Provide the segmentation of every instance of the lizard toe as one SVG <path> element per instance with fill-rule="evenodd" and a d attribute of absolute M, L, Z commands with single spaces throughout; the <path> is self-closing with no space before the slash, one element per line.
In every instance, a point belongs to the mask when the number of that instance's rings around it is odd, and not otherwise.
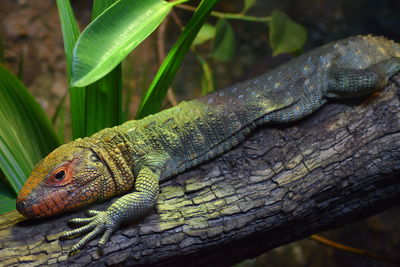
<path fill-rule="evenodd" d="M 74 252 L 79 250 L 90 241 L 102 233 L 105 229 L 106 228 L 102 225 L 97 225 L 92 231 L 87 234 L 80 240 L 74 245 L 70 248 L 69 253 L 70 255 Z"/>
<path fill-rule="evenodd" d="M 63 233 L 62 238 L 67 238 L 73 236 L 80 235 L 84 233 L 86 233 L 92 230 L 96 227 L 97 224 L 94 222 L 92 222 L 84 226 L 68 231 L 67 231 Z"/>
<path fill-rule="evenodd" d="M 102 211 L 92 210 L 88 210 L 85 212 L 87 216 L 92 217 L 97 215 L 101 213 L 102 213 Z"/>
<path fill-rule="evenodd" d="M 91 218 L 75 218 L 68 221 L 69 224 L 85 224 L 89 223 L 93 221 L 93 217 L 89 217 Z"/>
<path fill-rule="evenodd" d="M 88 218 L 79 218 L 71 220 L 72 222 L 79 223 L 86 223 L 88 224 L 73 230 L 65 232 L 62 236 L 64 238 L 83 234 L 87 234 L 74 245 L 69 249 L 69 255 L 79 250 L 91 240 L 100 235 L 103 234 L 103 235 L 99 242 L 99 247 L 102 248 L 109 239 L 113 232 L 118 228 L 119 224 L 116 223 L 111 219 L 109 214 L 105 211 L 101 212 L 95 211 L 96 214 L 92 217 Z M 91 213 L 92 215 L 95 213 Z"/>
<path fill-rule="evenodd" d="M 105 245 L 108 241 L 110 238 L 110 237 L 112 234 L 116 229 L 107 229 L 104 233 L 100 240 L 98 244 L 98 247 L 99 251 L 102 251 Z"/>

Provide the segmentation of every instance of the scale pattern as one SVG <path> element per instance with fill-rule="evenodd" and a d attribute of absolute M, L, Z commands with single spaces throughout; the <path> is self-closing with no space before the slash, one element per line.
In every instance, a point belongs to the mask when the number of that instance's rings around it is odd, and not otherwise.
<path fill-rule="evenodd" d="M 102 130 L 90 137 L 73 141 L 56 149 L 37 165 L 19 195 L 17 202 L 17 210 L 27 217 L 45 217 L 87 205 L 97 200 L 102 200 L 131 191 L 115 201 L 106 211 L 89 211 L 90 218 L 73 219 L 73 222 L 85 225 L 79 228 L 64 233 L 64 237 L 87 234 L 69 250 L 72 252 L 78 250 L 94 237 L 103 234 L 99 242 L 101 248 L 121 223 L 132 221 L 154 206 L 158 193 L 159 181 L 177 174 L 217 156 L 230 149 L 241 141 L 258 125 L 272 123 L 284 123 L 301 119 L 320 108 L 331 98 L 346 98 L 367 95 L 384 87 L 390 77 L 400 71 L 400 45 L 381 37 L 365 36 L 356 36 L 325 45 L 290 61 L 256 78 L 187 102 L 182 102 L 177 106 L 137 121 L 130 121 L 116 127 Z"/>

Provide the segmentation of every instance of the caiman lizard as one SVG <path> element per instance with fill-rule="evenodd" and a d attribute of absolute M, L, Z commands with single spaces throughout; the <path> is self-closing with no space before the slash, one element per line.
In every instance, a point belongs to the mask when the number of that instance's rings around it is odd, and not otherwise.
<path fill-rule="evenodd" d="M 87 234 L 70 249 L 70 253 L 79 250 L 90 240 L 100 235 L 99 247 L 103 246 L 122 223 L 129 222 L 140 216 L 155 205 L 159 189 L 159 182 L 213 158 L 229 150 L 241 141 L 258 126 L 263 124 L 292 122 L 301 119 L 317 110 L 330 99 L 360 97 L 383 88 L 391 77 L 400 71 L 400 45 L 381 37 L 365 36 L 357 36 L 331 43 L 315 49 L 253 79 L 187 102 L 183 101 L 179 105 L 142 119 L 129 121 L 119 126 L 105 129 L 89 137 L 75 140 L 59 147 L 38 163 L 19 194 L 17 201 L 17 210 L 26 217 L 38 218 L 50 216 L 81 207 L 97 201 L 124 194 L 104 211 L 89 210 L 89 218 L 76 218 L 71 221 L 85 225 L 64 233 L 64 237 Z"/>

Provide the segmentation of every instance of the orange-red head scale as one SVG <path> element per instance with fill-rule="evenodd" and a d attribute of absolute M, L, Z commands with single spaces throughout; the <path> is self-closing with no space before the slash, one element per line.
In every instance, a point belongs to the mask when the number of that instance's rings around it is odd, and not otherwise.
<path fill-rule="evenodd" d="M 100 152 L 93 149 L 83 142 L 81 142 L 86 139 L 81 139 L 61 146 L 52 152 L 40 162 L 36 166 L 20 192 L 17 201 L 17 210 L 26 217 L 38 218 L 50 216 L 81 207 L 109 196 L 104 196 L 104 184 L 109 185 L 108 192 L 115 190 L 113 183 L 105 182 L 109 179 L 113 180 L 106 163 L 102 157 Z"/>

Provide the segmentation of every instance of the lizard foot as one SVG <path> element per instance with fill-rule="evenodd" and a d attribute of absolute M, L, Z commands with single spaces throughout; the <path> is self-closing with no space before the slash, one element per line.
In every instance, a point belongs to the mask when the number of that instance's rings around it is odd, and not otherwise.
<path fill-rule="evenodd" d="M 119 223 L 114 221 L 107 211 L 103 211 L 89 210 L 87 214 L 93 217 L 85 218 L 76 218 L 69 221 L 70 223 L 77 224 L 85 224 L 85 225 L 73 230 L 68 231 L 64 232 L 60 238 L 64 239 L 75 236 L 86 234 L 86 235 L 68 250 L 70 255 L 80 249 L 91 240 L 100 235 L 103 234 L 98 244 L 99 250 L 101 251 L 105 244 L 109 239 L 112 233 L 116 231 L 119 227 Z"/>
<path fill-rule="evenodd" d="M 98 244 L 100 252 L 112 234 L 112 233 L 116 231 L 122 223 L 136 219 L 143 215 L 148 210 L 154 206 L 158 192 L 158 186 L 159 174 L 154 172 L 149 168 L 143 168 L 139 173 L 135 185 L 135 191 L 121 197 L 117 200 L 105 211 L 96 211 L 92 210 L 88 211 L 89 218 L 80 218 L 72 219 L 70 222 L 77 224 L 83 224 L 83 226 L 73 230 L 63 233 L 62 238 L 66 238 L 83 234 L 86 234 L 83 238 L 70 248 L 69 252 L 70 254 L 80 249 L 91 240 L 100 235 L 103 234 Z"/>

